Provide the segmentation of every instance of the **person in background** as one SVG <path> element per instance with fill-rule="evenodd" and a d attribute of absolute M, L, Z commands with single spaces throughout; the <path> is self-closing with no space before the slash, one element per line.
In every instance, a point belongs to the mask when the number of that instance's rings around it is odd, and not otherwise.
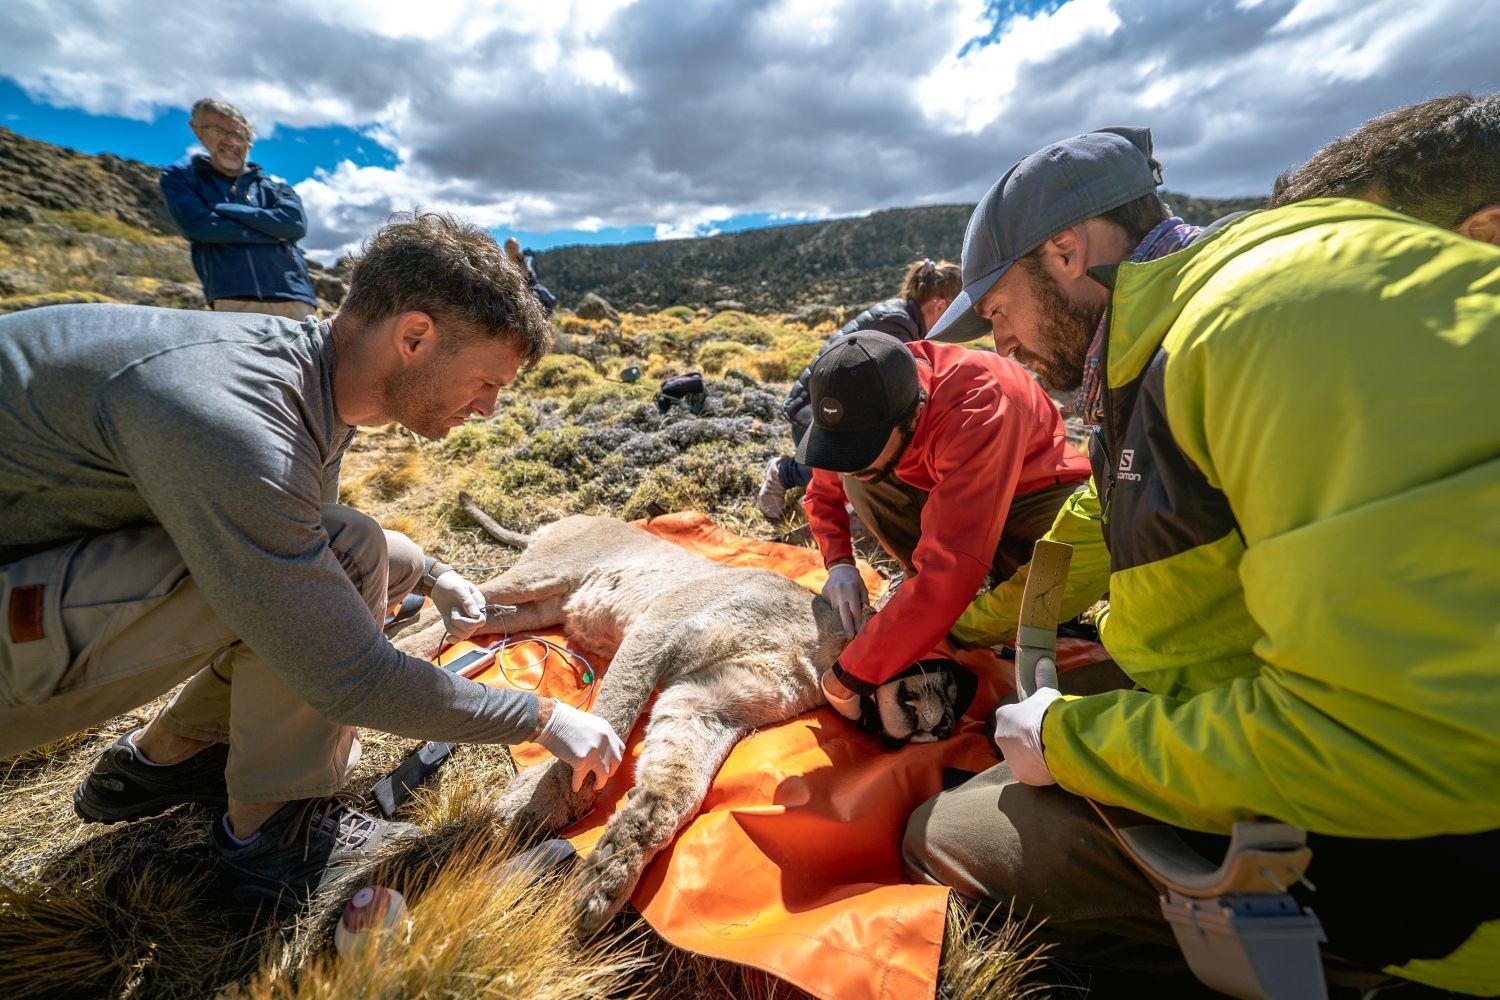
<path fill-rule="evenodd" d="M 537 277 L 532 260 L 524 254 L 518 240 L 514 237 L 508 237 L 503 244 L 508 259 L 524 272 L 528 286 L 536 296 L 543 309 L 544 315 L 550 315 L 555 308 L 557 299 L 547 287 L 541 284 Z"/>
<path fill-rule="evenodd" d="M 259 312 L 299 320 L 317 312 L 317 300 L 310 283 L 306 262 L 297 243 L 308 231 L 303 206 L 294 189 L 264 173 L 260 165 L 247 161 L 255 133 L 243 113 L 228 103 L 204 97 L 193 105 L 189 125 L 208 153 L 192 155 L 188 163 L 164 169 L 159 182 L 171 217 L 191 245 L 192 261 L 211 309 L 221 312 Z"/>
<path fill-rule="evenodd" d="M 843 337 L 861 329 L 887 333 L 904 343 L 920 341 L 962 286 L 958 264 L 923 258 L 908 266 L 898 296 L 871 305 L 834 333 L 820 350 L 821 354 Z M 768 460 L 756 504 L 768 520 L 779 521 L 784 515 L 786 490 L 795 487 L 807 487 L 813 471 L 790 456 L 778 456 Z M 811 363 L 795 381 L 782 405 L 782 412 L 791 424 L 794 448 L 799 445 L 812 421 L 808 384 L 811 371 Z"/>

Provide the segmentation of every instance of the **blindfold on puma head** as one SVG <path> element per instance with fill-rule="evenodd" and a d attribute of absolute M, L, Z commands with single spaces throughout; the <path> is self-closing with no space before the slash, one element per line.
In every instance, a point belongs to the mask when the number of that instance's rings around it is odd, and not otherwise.
<path fill-rule="evenodd" d="M 959 721 L 972 703 L 977 691 L 978 679 L 974 673 L 951 659 L 933 658 L 919 661 L 879 686 L 872 696 L 861 699 L 860 729 L 869 732 L 876 732 L 898 743 L 934 742 L 952 737 Z"/>

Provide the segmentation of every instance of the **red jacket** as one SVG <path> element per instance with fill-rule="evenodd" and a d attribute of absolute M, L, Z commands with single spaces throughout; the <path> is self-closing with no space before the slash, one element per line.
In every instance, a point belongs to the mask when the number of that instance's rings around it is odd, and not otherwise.
<path fill-rule="evenodd" d="M 835 674 L 854 691 L 865 694 L 931 652 L 975 596 L 990 569 L 1012 498 L 1062 482 L 1084 482 L 1090 473 L 1087 457 L 1066 442 L 1064 423 L 1057 407 L 1022 366 L 997 354 L 921 340 L 907 345 L 917 360 L 918 379 L 929 397 L 910 443 L 894 471 L 897 479 L 929 494 L 913 559 L 915 573 L 842 652 Z M 803 502 L 826 565 L 853 555 L 845 496 L 839 473 L 815 470 Z"/>

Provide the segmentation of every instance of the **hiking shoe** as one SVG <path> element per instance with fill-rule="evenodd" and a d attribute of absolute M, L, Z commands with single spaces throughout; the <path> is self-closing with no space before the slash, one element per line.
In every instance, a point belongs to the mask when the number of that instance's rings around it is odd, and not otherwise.
<path fill-rule="evenodd" d="M 156 815 L 180 803 L 200 803 L 225 807 L 227 800 L 224 772 L 227 763 L 229 746 L 223 743 L 211 744 L 184 761 L 170 765 L 146 764 L 131 740 L 140 728 L 121 736 L 101 753 L 93 768 L 74 792 L 73 801 L 76 814 L 86 822 L 116 823 Z"/>
<path fill-rule="evenodd" d="M 380 847 L 402 839 L 420 835 L 421 830 L 410 824 L 379 819 L 355 808 L 364 801 L 346 790 L 328 797 L 298 800 L 287 803 L 268 818 L 253 841 L 240 847 L 229 838 L 222 817 L 211 824 L 209 841 L 225 883 L 225 895 L 232 901 L 269 901 L 295 904 L 306 899 L 322 886 L 336 880 L 353 866 L 369 861 Z"/>
<path fill-rule="evenodd" d="M 781 457 L 772 457 L 766 465 L 764 479 L 757 498 L 757 505 L 764 516 L 769 520 L 775 522 L 783 519 L 786 489 L 782 482 L 780 473 Z"/>

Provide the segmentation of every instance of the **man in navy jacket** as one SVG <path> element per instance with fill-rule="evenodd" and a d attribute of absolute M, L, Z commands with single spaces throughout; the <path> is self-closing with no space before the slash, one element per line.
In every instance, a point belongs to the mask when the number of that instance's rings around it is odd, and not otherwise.
<path fill-rule="evenodd" d="M 170 215 L 192 245 L 192 260 L 210 306 L 216 311 L 269 313 L 299 320 L 316 311 L 317 301 L 309 281 L 306 263 L 296 241 L 306 235 L 306 219 L 300 199 L 291 187 L 266 175 L 258 165 L 247 161 L 254 133 L 243 114 L 227 103 L 206 98 L 194 103 L 189 124 L 209 155 L 195 154 L 187 165 L 168 167 L 159 179 Z"/>

